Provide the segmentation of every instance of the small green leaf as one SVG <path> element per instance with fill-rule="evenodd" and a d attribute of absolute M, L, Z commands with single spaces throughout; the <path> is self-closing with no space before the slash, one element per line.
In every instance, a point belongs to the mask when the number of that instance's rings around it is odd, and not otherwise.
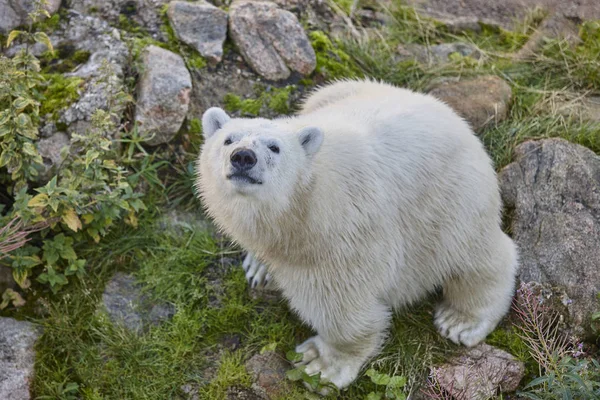
<path fill-rule="evenodd" d="M 403 376 L 393 376 L 392 378 L 391 376 L 389 383 L 388 382 L 388 387 L 394 387 L 401 388 L 405 386 L 407 381 L 407 379 Z"/>
<path fill-rule="evenodd" d="M 304 372 L 302 377 L 303 381 L 307 383 L 313 390 L 317 389 L 321 380 L 321 374 L 320 372 L 316 374 L 312 375 L 309 375 Z"/>
<path fill-rule="evenodd" d="M 54 53 L 54 49 L 52 44 L 47 34 L 43 32 L 36 32 L 34 35 L 34 40 L 39 43 L 41 43 L 47 46 L 50 53 Z"/>
<path fill-rule="evenodd" d="M 275 351 L 277 347 L 277 343 L 275 342 L 273 343 L 271 343 L 262 347 L 260 351 L 260 354 L 263 354 L 267 352 L 271 352 Z"/>
<path fill-rule="evenodd" d="M 543 384 L 549 381 L 549 376 L 544 376 L 536 378 L 527 384 L 524 388 L 526 389 Z"/>
<path fill-rule="evenodd" d="M 372 382 L 377 385 L 381 385 L 386 386 L 390 381 L 390 376 L 386 374 L 379 373 L 375 370 L 373 369 L 369 369 L 366 373 L 366 375 L 370 377 Z"/>
<path fill-rule="evenodd" d="M 293 350 L 291 350 L 286 353 L 286 357 L 288 361 L 293 362 L 298 362 L 302 361 L 303 357 L 303 355 L 302 353 L 298 353 Z"/>
<path fill-rule="evenodd" d="M 6 47 L 10 47 L 10 46 L 15 39 L 19 36 L 25 32 L 14 30 L 10 32 L 6 42 Z"/>
<path fill-rule="evenodd" d="M 381 400 L 382 398 L 382 394 L 373 392 L 372 392 L 367 395 L 366 400 Z"/>
<path fill-rule="evenodd" d="M 286 373 L 287 378 L 292 381 L 298 381 L 302 379 L 304 373 L 303 369 L 299 368 L 293 368 L 295 369 L 288 370 Z"/>

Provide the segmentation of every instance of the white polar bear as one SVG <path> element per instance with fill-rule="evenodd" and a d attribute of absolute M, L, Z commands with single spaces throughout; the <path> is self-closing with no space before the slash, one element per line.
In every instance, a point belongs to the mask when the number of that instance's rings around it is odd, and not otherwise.
<path fill-rule="evenodd" d="M 501 204 L 496 177 L 491 160 L 469 126 L 446 105 L 430 96 L 372 81 L 342 81 L 318 90 L 307 100 L 299 116 L 274 119 L 230 119 L 221 108 L 207 109 L 202 120 L 205 139 L 198 162 L 198 186 L 204 206 L 219 227 L 250 253 L 243 264 L 254 287 L 263 283 L 268 273 L 298 314 L 319 333 L 298 347 L 309 375 L 321 372 L 321 376 L 341 388 L 351 384 L 364 364 L 381 349 L 393 310 L 415 302 L 442 286 L 444 298 L 435 311 L 435 323 L 443 337 L 471 347 L 484 339 L 506 313 L 510 305 L 518 262 L 516 246 L 500 228 Z"/>

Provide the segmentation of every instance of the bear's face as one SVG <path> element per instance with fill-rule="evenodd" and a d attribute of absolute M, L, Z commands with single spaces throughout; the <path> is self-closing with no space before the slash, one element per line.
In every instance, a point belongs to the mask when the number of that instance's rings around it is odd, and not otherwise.
<path fill-rule="evenodd" d="M 220 108 L 211 108 L 203 115 L 203 132 L 205 139 L 201 157 L 202 170 L 204 174 L 211 174 L 208 178 L 217 190 L 225 195 L 250 195 L 263 201 L 276 201 L 290 195 L 309 169 L 312 156 L 319 148 L 323 139 L 321 131 L 317 128 L 306 128 L 294 133 L 284 124 L 264 119 L 232 119 Z"/>

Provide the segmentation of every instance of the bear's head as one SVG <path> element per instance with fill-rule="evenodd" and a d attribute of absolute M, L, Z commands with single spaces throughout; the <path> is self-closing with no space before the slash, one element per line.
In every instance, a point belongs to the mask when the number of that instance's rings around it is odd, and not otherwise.
<path fill-rule="evenodd" d="M 297 188 L 307 183 L 310 173 L 312 159 L 321 146 L 323 139 L 323 132 L 317 127 L 307 127 L 294 131 L 285 119 L 278 120 L 231 118 L 222 109 L 214 107 L 207 110 L 202 117 L 202 127 L 205 141 L 200 155 L 200 189 L 215 191 L 221 196 L 241 196 L 250 200 L 271 203 L 287 203 Z"/>

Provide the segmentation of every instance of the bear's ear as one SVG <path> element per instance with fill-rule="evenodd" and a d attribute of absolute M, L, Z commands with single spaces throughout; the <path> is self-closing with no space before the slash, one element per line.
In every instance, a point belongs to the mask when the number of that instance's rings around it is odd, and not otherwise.
<path fill-rule="evenodd" d="M 220 108 L 216 107 L 212 107 L 205 111 L 202 117 L 202 126 L 203 134 L 206 139 L 210 138 L 215 132 L 223 127 L 231 118 Z"/>
<path fill-rule="evenodd" d="M 319 150 L 324 138 L 323 132 L 319 128 L 315 127 L 307 127 L 300 130 L 297 134 L 299 140 L 307 155 L 311 156 Z"/>

